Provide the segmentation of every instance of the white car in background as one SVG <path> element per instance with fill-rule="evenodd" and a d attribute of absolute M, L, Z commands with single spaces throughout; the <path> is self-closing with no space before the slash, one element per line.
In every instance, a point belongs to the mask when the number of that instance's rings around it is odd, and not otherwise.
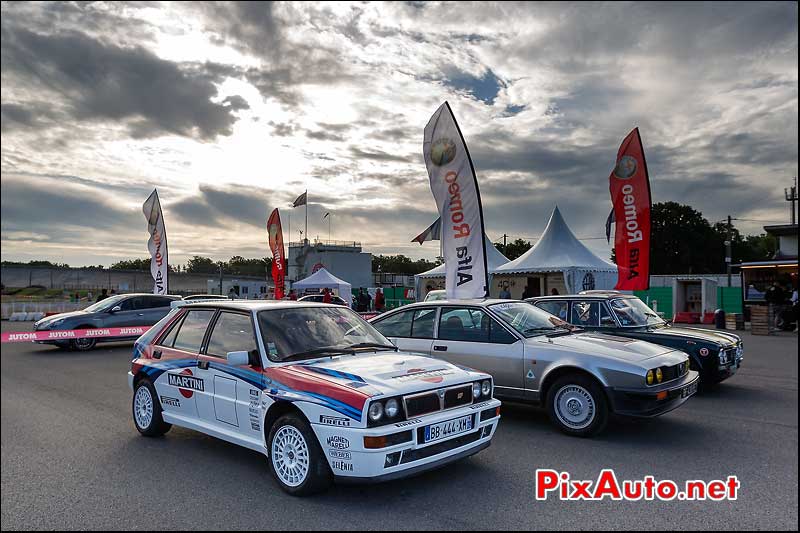
<path fill-rule="evenodd" d="M 435 359 L 400 351 L 355 312 L 342 306 L 301 302 L 256 302 L 240 301 L 203 301 L 175 309 L 137 341 L 128 378 L 133 393 L 132 412 L 136 429 L 145 436 L 162 436 L 174 423 L 263 453 L 279 486 L 289 494 L 302 495 L 324 490 L 335 480 L 371 482 L 395 479 L 435 468 L 476 453 L 489 446 L 499 420 L 500 401 L 494 399 L 491 376 Z"/>

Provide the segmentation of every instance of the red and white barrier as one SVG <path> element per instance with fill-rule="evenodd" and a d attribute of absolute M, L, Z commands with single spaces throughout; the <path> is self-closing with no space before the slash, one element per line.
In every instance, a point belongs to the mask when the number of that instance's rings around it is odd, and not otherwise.
<path fill-rule="evenodd" d="M 83 338 L 103 338 L 118 337 L 122 338 L 140 336 L 148 330 L 151 326 L 142 326 L 138 327 L 129 327 L 107 328 L 68 330 L 50 330 L 30 332 L 6 332 L 1 334 L 0 341 L 4 343 L 28 342 L 41 341 L 68 340 Z"/>

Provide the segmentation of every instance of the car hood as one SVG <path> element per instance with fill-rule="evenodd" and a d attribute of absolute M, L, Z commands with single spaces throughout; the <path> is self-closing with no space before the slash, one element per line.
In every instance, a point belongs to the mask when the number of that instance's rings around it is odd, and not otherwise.
<path fill-rule="evenodd" d="M 333 381 L 345 386 L 363 391 L 371 396 L 403 394 L 460 384 L 475 380 L 489 377 L 487 374 L 432 358 L 403 352 L 371 352 L 361 354 L 324 359 L 292 365 L 286 368 L 296 372 Z"/>
<path fill-rule="evenodd" d="M 80 311 L 76 311 L 61 313 L 57 314 L 46 317 L 36 322 L 36 327 L 45 327 L 49 325 L 58 320 L 71 318 L 84 317 L 91 313 L 88 313 L 82 310 L 78 310 Z"/>
<path fill-rule="evenodd" d="M 589 332 L 550 337 L 538 336 L 527 340 L 534 350 L 555 350 L 572 353 L 576 353 L 609 358 L 630 362 L 639 362 L 675 351 L 674 349 L 644 341 L 599 333 Z"/>
<path fill-rule="evenodd" d="M 722 345 L 728 347 L 737 343 L 741 340 L 737 335 L 729 333 L 696 328 L 670 326 L 656 329 L 648 330 L 649 333 L 659 336 L 666 336 L 680 339 L 705 341 L 710 343 Z"/>

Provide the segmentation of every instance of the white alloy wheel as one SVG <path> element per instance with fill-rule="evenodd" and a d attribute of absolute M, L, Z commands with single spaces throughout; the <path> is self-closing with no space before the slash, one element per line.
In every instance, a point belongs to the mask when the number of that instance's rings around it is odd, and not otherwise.
<path fill-rule="evenodd" d="M 310 464 L 310 455 L 308 446 L 304 437 L 298 429 L 291 425 L 283 425 L 274 435 L 271 448 L 271 459 L 274 470 L 281 482 L 291 487 L 296 487 L 302 484 L 308 475 Z"/>
<path fill-rule="evenodd" d="M 593 421 L 595 417 L 596 411 L 595 401 L 591 393 L 581 386 L 573 384 L 569 384 L 560 388 L 555 395 L 555 413 L 560 422 L 571 429 L 578 430 L 588 427 Z"/>
<path fill-rule="evenodd" d="M 154 405 L 152 396 L 149 389 L 145 386 L 140 386 L 136 391 L 134 401 L 134 415 L 137 426 L 141 429 L 146 430 L 152 423 L 154 411 Z"/>

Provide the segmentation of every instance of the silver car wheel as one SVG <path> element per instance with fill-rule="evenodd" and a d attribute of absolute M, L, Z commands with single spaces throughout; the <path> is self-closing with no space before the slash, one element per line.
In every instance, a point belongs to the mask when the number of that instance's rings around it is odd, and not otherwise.
<path fill-rule="evenodd" d="M 579 430 L 588 427 L 593 421 L 595 417 L 596 411 L 595 401 L 590 392 L 578 385 L 571 384 L 565 386 L 558 390 L 555 396 L 555 413 L 560 422 L 571 429 Z"/>
<path fill-rule="evenodd" d="M 137 426 L 143 430 L 148 428 L 152 422 L 154 410 L 153 400 L 149 389 L 145 386 L 140 386 L 135 393 L 134 404 L 134 415 Z"/>
<path fill-rule="evenodd" d="M 301 432 L 293 426 L 287 425 L 280 428 L 275 434 L 271 448 L 271 460 L 275 471 L 281 482 L 289 486 L 294 487 L 301 485 L 309 474 L 310 455 L 308 446 Z"/>

